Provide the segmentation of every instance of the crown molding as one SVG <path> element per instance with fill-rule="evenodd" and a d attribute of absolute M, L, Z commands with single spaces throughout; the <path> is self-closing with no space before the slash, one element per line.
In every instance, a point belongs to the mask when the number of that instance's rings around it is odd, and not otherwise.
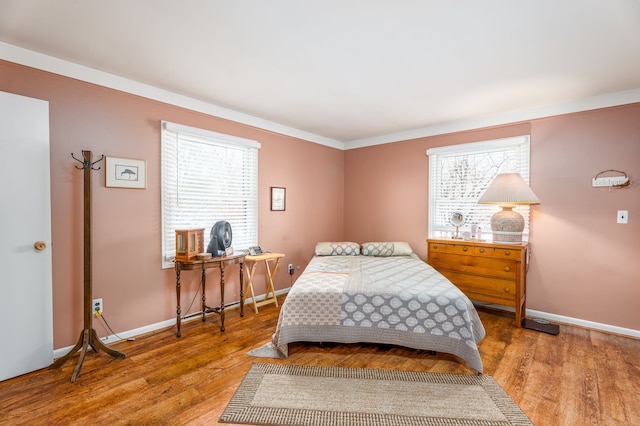
<path fill-rule="evenodd" d="M 577 99 L 565 102 L 512 111 L 498 114 L 439 124 L 402 132 L 343 142 L 287 126 L 182 95 L 132 80 L 6 43 L 0 41 L 0 59 L 132 94 L 251 126 L 341 150 L 348 150 L 421 138 L 520 122 L 585 111 L 640 102 L 640 88 Z"/>
<path fill-rule="evenodd" d="M 203 113 L 277 133 L 342 150 L 344 149 L 344 142 L 335 140 L 270 121 L 182 95 L 92 68 L 6 43 L 0 41 L 0 59 L 101 86 Z"/>
<path fill-rule="evenodd" d="M 547 105 L 465 120 L 439 124 L 413 130 L 346 142 L 345 150 L 410 140 L 420 138 L 477 129 L 520 122 L 585 111 L 629 104 L 640 102 L 640 88 L 610 93 L 596 96 L 577 99 L 561 103 Z"/>

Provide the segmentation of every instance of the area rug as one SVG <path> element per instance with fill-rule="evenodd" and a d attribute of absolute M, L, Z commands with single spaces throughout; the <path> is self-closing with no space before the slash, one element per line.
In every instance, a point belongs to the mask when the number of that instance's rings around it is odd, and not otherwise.
<path fill-rule="evenodd" d="M 534 425 L 492 377 L 484 375 L 446 374 L 388 370 L 286 365 L 254 363 L 218 420 L 223 423 L 267 425 L 350 425 L 385 426 L 396 425 L 411 426 L 415 425 L 482 426 Z"/>

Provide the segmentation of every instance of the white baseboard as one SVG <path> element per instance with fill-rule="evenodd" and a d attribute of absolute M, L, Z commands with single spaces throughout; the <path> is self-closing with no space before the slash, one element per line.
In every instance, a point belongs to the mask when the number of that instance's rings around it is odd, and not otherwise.
<path fill-rule="evenodd" d="M 539 311 L 527 309 L 526 312 L 527 316 L 535 317 L 557 322 L 610 333 L 635 338 L 640 338 L 640 330 L 631 329 L 605 324 Z M 176 318 L 166 320 L 127 331 L 119 332 L 118 336 L 114 335 L 103 337 L 100 340 L 106 343 L 116 342 L 128 339 L 140 335 L 176 325 Z M 74 347 L 72 346 L 56 349 L 53 352 L 54 359 L 63 356 Z M 497 305 L 489 304 L 480 304 L 491 308 L 499 310 L 514 312 L 513 309 Z M 187 315 L 182 322 L 187 322 L 199 318 L 199 312 Z M 277 296 L 288 293 L 291 288 L 287 288 L 276 291 Z M 234 309 L 239 308 L 239 301 L 227 306 L 227 309 Z M 260 301 L 265 299 L 265 294 L 256 297 L 256 301 Z M 252 298 L 247 298 L 244 305 L 248 305 L 253 302 Z"/>
<path fill-rule="evenodd" d="M 640 338 L 640 330 L 636 330 L 585 320 L 539 311 L 526 309 L 527 315 L 561 323 L 568 324 L 590 329 L 636 338 Z"/>
<path fill-rule="evenodd" d="M 144 334 L 156 331 L 165 328 L 174 326 L 176 323 L 176 317 L 163 321 L 134 329 L 117 333 L 117 336 L 114 334 L 100 338 L 101 341 L 106 344 L 122 341 Z M 75 346 L 73 345 L 61 348 L 54 349 L 53 354 L 54 359 L 65 355 Z M 194 312 L 184 316 L 182 322 L 185 323 L 200 318 L 201 312 Z M 225 311 L 228 309 L 239 309 L 240 302 L 236 302 L 226 306 Z M 287 288 L 276 291 L 277 296 L 287 293 L 291 288 Z M 245 309 L 247 309 L 248 305 L 253 302 L 253 298 L 247 298 L 245 302 Z M 265 299 L 265 294 L 256 296 L 256 301 L 260 301 Z"/>
<path fill-rule="evenodd" d="M 578 326 L 589 329 L 596 330 L 619 335 L 636 338 L 640 338 L 640 330 L 636 330 L 585 320 L 535 310 L 527 309 L 525 314 L 530 317 L 534 317 L 544 319 L 549 321 Z M 484 306 L 492 309 L 512 312 L 516 311 L 512 308 L 492 304 L 474 301 L 478 306 Z"/>

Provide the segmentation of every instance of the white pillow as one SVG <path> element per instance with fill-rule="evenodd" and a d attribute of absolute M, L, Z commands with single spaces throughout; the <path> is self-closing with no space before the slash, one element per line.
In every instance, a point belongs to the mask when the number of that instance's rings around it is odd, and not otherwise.
<path fill-rule="evenodd" d="M 411 247 L 408 242 L 393 242 L 394 247 L 393 251 L 393 255 L 396 256 L 409 256 L 413 254 L 412 248 Z"/>
<path fill-rule="evenodd" d="M 356 256 L 360 254 L 360 245 L 356 243 L 352 242 L 318 242 L 315 249 L 315 254 L 318 256 Z"/>

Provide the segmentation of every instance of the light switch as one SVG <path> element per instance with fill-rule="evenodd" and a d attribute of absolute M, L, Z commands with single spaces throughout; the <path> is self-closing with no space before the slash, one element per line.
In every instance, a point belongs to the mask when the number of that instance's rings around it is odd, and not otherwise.
<path fill-rule="evenodd" d="M 617 223 L 620 224 L 628 224 L 628 211 L 626 210 L 619 210 L 617 213 Z"/>

